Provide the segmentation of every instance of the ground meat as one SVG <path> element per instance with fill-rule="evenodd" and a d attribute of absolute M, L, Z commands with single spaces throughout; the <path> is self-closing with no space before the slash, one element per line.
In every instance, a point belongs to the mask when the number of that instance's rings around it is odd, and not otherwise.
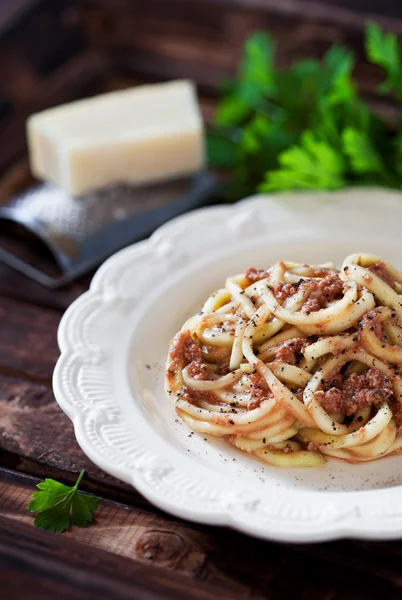
<path fill-rule="evenodd" d="M 394 288 L 395 281 L 394 279 L 389 273 L 384 262 L 382 261 L 378 261 L 372 265 L 369 269 L 370 271 L 379 277 L 386 283 L 390 286 Z"/>
<path fill-rule="evenodd" d="M 338 388 L 333 387 L 326 391 L 320 390 L 315 393 L 315 398 L 329 415 L 342 413 L 343 405 L 344 404 L 342 392 Z"/>
<path fill-rule="evenodd" d="M 219 403 L 217 396 L 211 391 L 203 391 L 195 390 L 184 385 L 183 384 L 182 390 L 177 393 L 177 397 L 181 399 L 185 400 L 192 404 L 197 404 L 198 402 L 203 400 L 211 404 L 215 405 Z"/>
<path fill-rule="evenodd" d="M 343 291 L 343 283 L 337 274 L 330 274 L 320 280 L 316 281 L 314 280 L 309 282 L 310 288 L 309 296 L 302 308 L 303 313 L 308 314 L 326 307 L 330 303 L 341 298 Z"/>
<path fill-rule="evenodd" d="M 265 400 L 273 396 L 265 380 L 259 373 L 255 372 L 250 375 L 251 385 L 250 392 L 250 400 L 248 404 L 248 409 L 251 410 L 258 407 Z"/>
<path fill-rule="evenodd" d="M 295 365 L 300 357 L 301 352 L 303 351 L 306 340 L 305 338 L 295 338 L 282 343 L 275 352 L 275 360 L 278 361 L 285 362 L 290 365 Z"/>
<path fill-rule="evenodd" d="M 396 423 L 397 430 L 397 434 L 401 434 L 402 432 L 402 405 L 398 402 L 396 398 L 390 398 L 389 403 L 391 409 L 393 413 Z"/>
<path fill-rule="evenodd" d="M 259 269 L 257 269 L 253 267 L 248 267 L 250 268 L 247 268 L 244 274 L 246 278 L 251 282 L 249 283 L 254 283 L 269 276 L 269 270 Z"/>
<path fill-rule="evenodd" d="M 170 364 L 168 372 L 168 376 L 173 376 L 177 369 L 188 366 L 188 372 L 191 377 L 200 380 L 210 379 L 213 376 L 209 365 L 202 360 L 202 351 L 201 349 L 192 338 L 189 331 L 180 331 L 175 337 L 172 343 L 169 355 L 170 360 Z"/>
<path fill-rule="evenodd" d="M 320 303 L 319 299 L 312 296 L 307 299 L 304 303 L 302 307 L 302 313 L 309 315 L 311 312 L 315 312 L 323 308 Z"/>
<path fill-rule="evenodd" d="M 328 391 L 329 389 L 334 387 L 340 389 L 341 389 L 343 383 L 344 377 L 340 371 L 334 371 L 328 378 L 325 382 L 322 388 L 324 391 Z"/>
<path fill-rule="evenodd" d="M 381 323 L 379 318 L 379 314 L 374 310 L 366 312 L 361 321 L 362 324 L 367 327 L 381 340 L 383 339 L 384 335 L 384 331 Z"/>
<path fill-rule="evenodd" d="M 343 282 L 336 273 L 331 272 L 322 279 L 301 279 L 293 284 L 278 282 L 274 284 L 274 293 L 276 297 L 280 302 L 284 302 L 288 298 L 294 296 L 299 289 L 303 290 L 308 290 L 309 294 L 307 299 L 303 305 L 302 312 L 308 314 L 326 307 L 330 303 L 340 298 L 343 292 Z"/>
<path fill-rule="evenodd" d="M 291 297 L 296 294 L 300 285 L 304 283 L 304 279 L 300 279 L 299 281 L 293 284 L 280 282 L 276 282 L 273 289 L 275 297 L 281 302 L 284 302 L 287 298 Z"/>
<path fill-rule="evenodd" d="M 304 390 L 303 388 L 291 388 L 291 392 L 297 397 L 299 401 L 303 402 L 303 398 Z"/>
<path fill-rule="evenodd" d="M 211 379 L 212 372 L 209 366 L 201 360 L 201 361 L 197 362 L 195 361 L 191 362 L 188 366 L 188 372 L 189 376 L 197 380 L 207 380 Z"/>
<path fill-rule="evenodd" d="M 340 413 L 350 416 L 360 409 L 373 405 L 377 406 L 383 402 L 389 400 L 393 394 L 392 384 L 389 378 L 384 375 L 374 368 L 372 368 L 360 375 L 353 373 L 345 378 L 339 374 L 324 385 L 324 389 L 316 392 L 315 397 L 327 413 L 332 414 Z M 336 381 L 337 387 L 333 386 Z"/>

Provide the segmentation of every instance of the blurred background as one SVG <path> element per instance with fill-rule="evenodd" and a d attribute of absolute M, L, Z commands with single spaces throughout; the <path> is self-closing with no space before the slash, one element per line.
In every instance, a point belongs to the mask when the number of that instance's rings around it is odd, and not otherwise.
<path fill-rule="evenodd" d="M 244 39 L 256 29 L 269 30 L 279 43 L 278 65 L 286 67 L 299 57 L 319 57 L 332 43 L 342 43 L 355 51 L 357 58 L 355 76 L 363 95 L 382 113 L 393 118 L 397 109 L 391 100 L 378 97 L 375 90 L 381 78 L 377 66 L 365 62 L 363 43 L 365 21 L 374 20 L 388 31 L 402 35 L 402 3 L 398 0 L 93 0 L 0 0 L 0 203 L 31 183 L 25 148 L 25 120 L 28 115 L 44 108 L 96 93 L 129 86 L 138 83 L 185 77 L 192 77 L 198 85 L 203 114 L 208 122 L 213 114 L 219 84 L 237 68 Z"/>

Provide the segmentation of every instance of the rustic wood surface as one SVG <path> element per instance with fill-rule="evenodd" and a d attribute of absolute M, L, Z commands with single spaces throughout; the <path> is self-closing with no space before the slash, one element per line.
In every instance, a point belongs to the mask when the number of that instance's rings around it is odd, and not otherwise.
<path fill-rule="evenodd" d="M 171 517 L 156 509 L 129 486 L 105 474 L 92 464 L 78 447 L 70 421 L 57 406 L 51 390 L 52 371 L 58 356 L 56 332 L 63 311 L 89 286 L 89 276 L 59 291 L 48 291 L 0 263 L 0 589 L 5 600 L 59 598 L 176 599 L 279 599 L 291 597 L 312 600 L 396 599 L 402 596 L 402 542 L 382 543 L 346 541 L 309 545 L 284 545 L 259 541 L 226 529 L 198 526 Z M 396 107 L 382 103 L 374 94 L 379 73 L 363 61 L 362 34 L 366 18 L 375 18 L 394 31 L 402 34 L 402 6 L 394 1 L 340 0 L 311 1 L 303 0 L 115 0 L 43 0 L 33 5 L 0 39 L 0 203 L 32 183 L 25 152 L 24 120 L 32 111 L 93 92 L 125 87 L 139 81 L 193 76 L 199 85 L 204 116 L 208 119 L 214 109 L 217 82 L 234 70 L 244 37 L 255 28 L 269 28 L 279 40 L 279 62 L 284 65 L 298 56 L 321 54 L 334 40 L 352 45 L 359 59 L 357 72 L 362 90 L 392 119 Z M 94 523 L 84 529 L 73 528 L 62 536 L 38 531 L 32 524 L 32 516 L 25 508 L 39 478 L 49 476 L 71 484 L 81 469 L 87 470 L 81 488 L 102 498 Z M 22 251 L 39 266 L 53 268 L 39 246 L 25 240 Z"/>
<path fill-rule="evenodd" d="M 68 552 L 68 542 L 73 539 L 77 544 L 75 552 L 85 552 L 83 547 L 90 545 L 91 549 L 87 554 L 92 558 L 93 548 L 131 559 L 129 563 L 122 562 L 120 568 L 139 571 L 139 564 L 146 565 L 140 581 L 146 586 L 148 577 L 158 579 L 160 571 L 172 573 L 181 577 L 181 593 L 187 598 L 250 598 L 257 600 L 265 598 L 286 598 L 296 595 L 314 600 L 363 598 L 375 600 L 382 591 L 392 600 L 400 597 L 402 582 L 400 570 L 401 544 L 341 542 L 305 546 L 276 544 L 255 540 L 229 530 L 202 526 L 198 527 L 155 512 L 148 504 L 139 508 L 132 498 L 130 504 L 102 498 L 94 523 L 85 529 L 72 528 L 61 537 L 56 534 L 45 534 L 49 544 L 61 549 L 59 557 L 64 561 Z M 29 540 L 39 554 L 42 537 L 32 526 L 32 518 L 25 507 L 38 479 L 0 468 L 0 514 L 11 532 L 15 523 L 25 525 L 23 546 Z M 0 543 L 0 564 L 7 556 L 7 551 Z M 161 593 L 160 598 L 170 597 L 167 586 Z M 157 567 L 158 573 L 147 572 L 149 566 Z M 211 596 L 202 595 L 204 583 Z M 89 489 L 85 477 L 82 488 Z M 76 565 L 86 571 L 87 565 Z M 3 534 L 0 526 L 0 541 Z"/>

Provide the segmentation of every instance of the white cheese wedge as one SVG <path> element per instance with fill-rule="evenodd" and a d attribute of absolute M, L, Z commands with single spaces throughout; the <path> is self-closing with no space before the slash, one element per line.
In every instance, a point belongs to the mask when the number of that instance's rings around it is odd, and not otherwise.
<path fill-rule="evenodd" d="M 194 173 L 204 166 L 204 140 L 203 125 L 194 87 L 190 81 L 181 80 L 155 85 L 146 85 L 101 95 L 46 110 L 31 116 L 27 122 L 27 133 L 31 170 L 37 178 L 55 183 L 73 195 L 81 195 L 93 190 L 120 183 L 146 184 Z"/>

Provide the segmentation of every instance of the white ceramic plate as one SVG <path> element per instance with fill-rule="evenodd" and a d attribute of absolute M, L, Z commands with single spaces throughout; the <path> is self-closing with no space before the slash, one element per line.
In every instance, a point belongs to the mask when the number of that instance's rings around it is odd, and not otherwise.
<path fill-rule="evenodd" d="M 58 338 L 61 354 L 54 373 L 54 392 L 61 407 L 73 421 L 78 442 L 90 459 L 105 471 L 131 484 L 155 505 L 180 517 L 203 523 L 227 525 L 256 536 L 280 541 L 305 542 L 347 537 L 383 539 L 402 537 L 402 456 L 383 459 L 374 463 L 351 465 L 332 460 L 323 468 L 283 470 L 260 463 L 219 440 L 194 434 L 176 418 L 173 405 L 163 392 L 163 373 L 169 341 L 187 317 L 196 312 L 211 291 L 221 285 L 227 275 L 240 272 L 249 265 L 264 267 L 278 259 L 312 262 L 334 261 L 339 264 L 348 253 L 363 251 L 377 253 L 401 267 L 402 198 L 400 193 L 361 189 L 330 194 L 301 194 L 276 198 L 264 196 L 252 198 L 235 205 L 202 209 L 173 220 L 157 231 L 150 239 L 123 250 L 107 261 L 96 274 L 89 290 L 70 307 L 61 321 Z"/>

